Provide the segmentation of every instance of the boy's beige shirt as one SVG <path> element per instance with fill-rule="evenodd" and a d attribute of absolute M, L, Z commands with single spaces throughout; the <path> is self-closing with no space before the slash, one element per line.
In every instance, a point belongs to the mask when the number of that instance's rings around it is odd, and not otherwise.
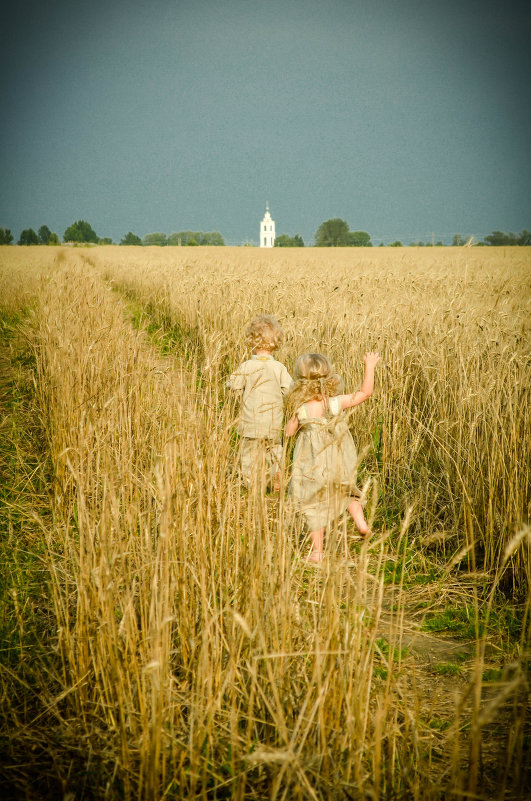
<path fill-rule="evenodd" d="M 292 379 L 285 366 L 270 356 L 254 356 L 241 365 L 237 369 L 230 377 L 229 382 L 230 389 L 243 391 L 242 396 L 238 430 L 241 436 L 253 438 L 268 438 L 279 439 L 282 431 L 283 413 L 283 398 L 292 383 Z"/>

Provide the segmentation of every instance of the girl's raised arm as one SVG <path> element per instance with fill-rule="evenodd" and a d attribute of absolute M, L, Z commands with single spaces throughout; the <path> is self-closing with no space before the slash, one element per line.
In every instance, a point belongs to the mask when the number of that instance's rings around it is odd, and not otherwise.
<path fill-rule="evenodd" d="M 372 394 L 374 387 L 374 377 L 375 367 L 380 358 L 377 352 L 368 352 L 364 355 L 365 371 L 361 388 L 356 392 L 340 396 L 341 400 L 342 408 L 345 409 L 358 405 L 368 399 Z"/>

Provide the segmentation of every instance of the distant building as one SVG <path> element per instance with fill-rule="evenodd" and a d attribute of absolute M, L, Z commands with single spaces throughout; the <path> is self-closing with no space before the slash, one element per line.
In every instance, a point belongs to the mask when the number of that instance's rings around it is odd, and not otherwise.
<path fill-rule="evenodd" d="M 260 225 L 260 248 L 269 248 L 274 247 L 275 239 L 275 224 L 270 215 L 268 203 L 266 201 L 266 211 Z"/>

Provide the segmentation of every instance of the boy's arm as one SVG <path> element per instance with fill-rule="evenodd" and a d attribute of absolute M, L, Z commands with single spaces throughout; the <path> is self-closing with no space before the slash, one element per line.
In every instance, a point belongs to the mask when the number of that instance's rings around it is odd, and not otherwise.
<path fill-rule="evenodd" d="M 299 420 L 296 414 L 286 423 L 284 431 L 285 435 L 289 437 L 293 436 L 297 431 L 299 427 Z"/>
<path fill-rule="evenodd" d="M 365 371 L 361 388 L 357 392 L 341 396 L 341 404 L 343 409 L 351 408 L 360 404 L 369 398 L 372 394 L 374 387 L 374 379 L 375 367 L 380 358 L 377 352 L 369 352 L 364 355 Z"/>
<path fill-rule="evenodd" d="M 280 384 L 282 395 L 285 396 L 290 388 L 293 382 L 293 380 L 289 373 L 285 367 L 282 368 L 280 379 Z"/>
<path fill-rule="evenodd" d="M 226 386 L 230 389 L 236 391 L 240 391 L 244 389 L 245 385 L 245 376 L 242 371 L 242 364 L 235 372 L 231 374 L 227 382 Z"/>

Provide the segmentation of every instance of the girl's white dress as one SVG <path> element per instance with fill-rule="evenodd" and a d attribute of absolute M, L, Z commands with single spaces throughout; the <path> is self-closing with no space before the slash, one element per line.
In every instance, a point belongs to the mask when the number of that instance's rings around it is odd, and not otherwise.
<path fill-rule="evenodd" d="M 310 417 L 307 404 L 303 404 L 296 412 L 300 424 L 293 456 L 293 465 L 289 488 L 290 493 L 299 509 L 303 513 L 309 530 L 313 531 L 330 524 L 346 511 L 353 499 L 361 499 L 361 493 L 356 484 L 357 452 L 354 442 L 341 408 L 339 396 L 328 399 L 328 413 L 320 418 Z"/>

